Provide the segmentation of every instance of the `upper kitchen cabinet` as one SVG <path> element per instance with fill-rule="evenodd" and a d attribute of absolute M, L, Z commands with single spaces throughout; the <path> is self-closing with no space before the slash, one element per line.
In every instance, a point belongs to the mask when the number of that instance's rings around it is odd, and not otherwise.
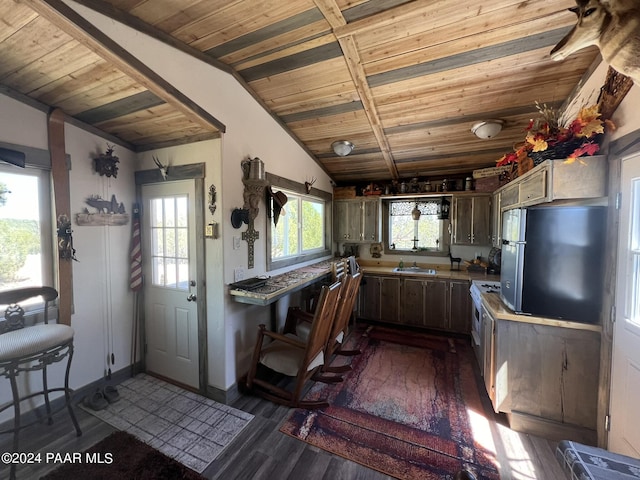
<path fill-rule="evenodd" d="M 491 243 L 493 247 L 497 248 L 501 248 L 502 244 L 502 226 L 501 203 L 501 197 L 499 193 L 494 193 L 491 198 Z"/>
<path fill-rule="evenodd" d="M 337 242 L 360 243 L 371 243 L 380 241 L 379 199 L 375 198 L 373 199 L 360 199 L 338 200 L 334 200 L 334 240 Z"/>
<path fill-rule="evenodd" d="M 606 196 L 607 161 L 605 156 L 590 156 L 577 158 L 571 163 L 560 160 L 547 160 L 494 192 L 500 195 L 500 210 L 530 206 L 560 200 L 595 198 Z"/>
<path fill-rule="evenodd" d="M 491 195 L 454 195 L 452 205 L 452 244 L 459 245 L 491 245 L 490 225 Z"/>

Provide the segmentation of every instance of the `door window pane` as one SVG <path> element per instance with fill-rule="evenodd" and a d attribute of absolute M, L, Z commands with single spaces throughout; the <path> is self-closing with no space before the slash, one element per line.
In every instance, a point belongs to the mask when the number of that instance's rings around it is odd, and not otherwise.
<path fill-rule="evenodd" d="M 152 272 L 153 285 L 182 290 L 188 290 L 189 268 L 188 221 L 188 196 L 173 196 L 150 200 L 151 216 L 151 232 Z"/>
<path fill-rule="evenodd" d="M 630 212 L 630 220 L 629 257 L 630 262 L 629 267 L 629 279 L 627 297 L 626 316 L 628 320 L 636 324 L 640 325 L 640 223 L 639 219 L 640 213 L 640 179 L 635 179 L 632 183 L 631 193 L 632 197 Z"/>

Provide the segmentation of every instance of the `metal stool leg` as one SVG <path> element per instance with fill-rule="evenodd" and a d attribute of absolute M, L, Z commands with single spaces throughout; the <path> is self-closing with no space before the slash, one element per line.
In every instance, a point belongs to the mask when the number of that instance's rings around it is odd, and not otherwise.
<path fill-rule="evenodd" d="M 19 444 L 19 438 L 18 433 L 20 429 L 20 399 L 16 380 L 17 372 L 15 368 L 12 368 L 8 371 L 12 392 L 14 407 L 14 419 L 13 442 L 13 452 L 18 452 Z M 10 468 L 10 480 L 15 480 L 16 476 L 16 463 L 12 462 Z"/>
<path fill-rule="evenodd" d="M 65 375 L 65 380 L 64 389 L 65 399 L 67 407 L 78 437 L 82 435 L 82 432 L 79 425 L 73 410 L 69 386 L 69 377 L 71 362 L 73 356 L 74 348 L 72 342 L 69 346 L 68 360 Z"/>
<path fill-rule="evenodd" d="M 44 365 L 42 371 L 43 395 L 45 400 L 46 412 L 48 420 L 49 425 L 53 424 L 53 421 L 51 411 L 51 407 L 49 398 L 49 394 L 47 378 L 47 367 L 48 366 Z"/>

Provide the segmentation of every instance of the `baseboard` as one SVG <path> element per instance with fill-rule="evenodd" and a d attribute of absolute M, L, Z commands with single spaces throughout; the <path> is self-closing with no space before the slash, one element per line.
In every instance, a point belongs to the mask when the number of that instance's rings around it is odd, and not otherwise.
<path fill-rule="evenodd" d="M 229 389 L 225 390 L 219 389 L 210 385 L 207 386 L 207 397 L 225 405 L 229 405 L 241 396 L 236 382 Z"/>
<path fill-rule="evenodd" d="M 103 378 L 92 382 L 82 387 L 72 390 L 71 395 L 71 403 L 75 406 L 82 401 L 84 397 L 107 385 L 116 385 L 127 379 L 132 377 L 132 367 L 128 366 L 112 374 L 110 379 Z M 44 397 L 40 397 L 42 400 L 42 404 L 26 412 L 20 414 L 21 425 L 37 422 L 42 422 L 46 421 L 46 407 L 44 403 Z M 64 407 L 65 403 L 64 395 L 60 393 L 56 393 L 58 396 L 50 401 L 52 411 L 56 412 Z M 13 418 L 0 423 L 0 431 L 2 431 L 13 428 Z M 141 371 L 141 365 L 139 362 L 134 365 L 133 372 L 133 376 Z"/>
<path fill-rule="evenodd" d="M 597 431 L 584 427 L 559 422 L 515 411 L 507 414 L 510 426 L 513 430 L 538 436 L 552 441 L 570 440 L 589 445 L 597 445 Z"/>

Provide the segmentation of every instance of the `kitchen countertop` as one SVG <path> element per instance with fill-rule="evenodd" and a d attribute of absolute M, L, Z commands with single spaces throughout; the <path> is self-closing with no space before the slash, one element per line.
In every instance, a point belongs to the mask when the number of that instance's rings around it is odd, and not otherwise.
<path fill-rule="evenodd" d="M 498 294 L 494 293 L 485 293 L 481 295 L 482 301 L 493 317 L 497 320 L 505 320 L 517 322 L 544 325 L 565 328 L 594 331 L 601 334 L 602 328 L 599 324 L 592 324 L 534 316 L 529 315 L 517 314 L 510 309 L 503 303 Z"/>
<path fill-rule="evenodd" d="M 327 275 L 331 273 L 331 261 L 324 261 L 308 266 L 299 268 L 286 273 L 268 278 L 264 286 L 252 290 L 234 289 L 230 289 L 229 292 L 234 298 L 236 302 L 255 305 L 269 305 L 275 302 L 284 296 L 302 289 L 320 280 Z"/>
<path fill-rule="evenodd" d="M 500 281 L 499 275 L 481 273 L 479 272 L 469 272 L 465 270 L 451 270 L 447 265 L 426 265 L 428 266 L 419 265 L 423 268 L 433 268 L 438 272 L 434 275 L 430 275 L 417 273 L 408 270 L 401 272 L 392 271 L 398 266 L 397 263 L 391 264 L 372 265 L 367 263 L 361 263 L 360 266 L 364 274 L 373 274 L 395 276 L 426 278 L 441 278 L 468 281 L 473 280 Z"/>

